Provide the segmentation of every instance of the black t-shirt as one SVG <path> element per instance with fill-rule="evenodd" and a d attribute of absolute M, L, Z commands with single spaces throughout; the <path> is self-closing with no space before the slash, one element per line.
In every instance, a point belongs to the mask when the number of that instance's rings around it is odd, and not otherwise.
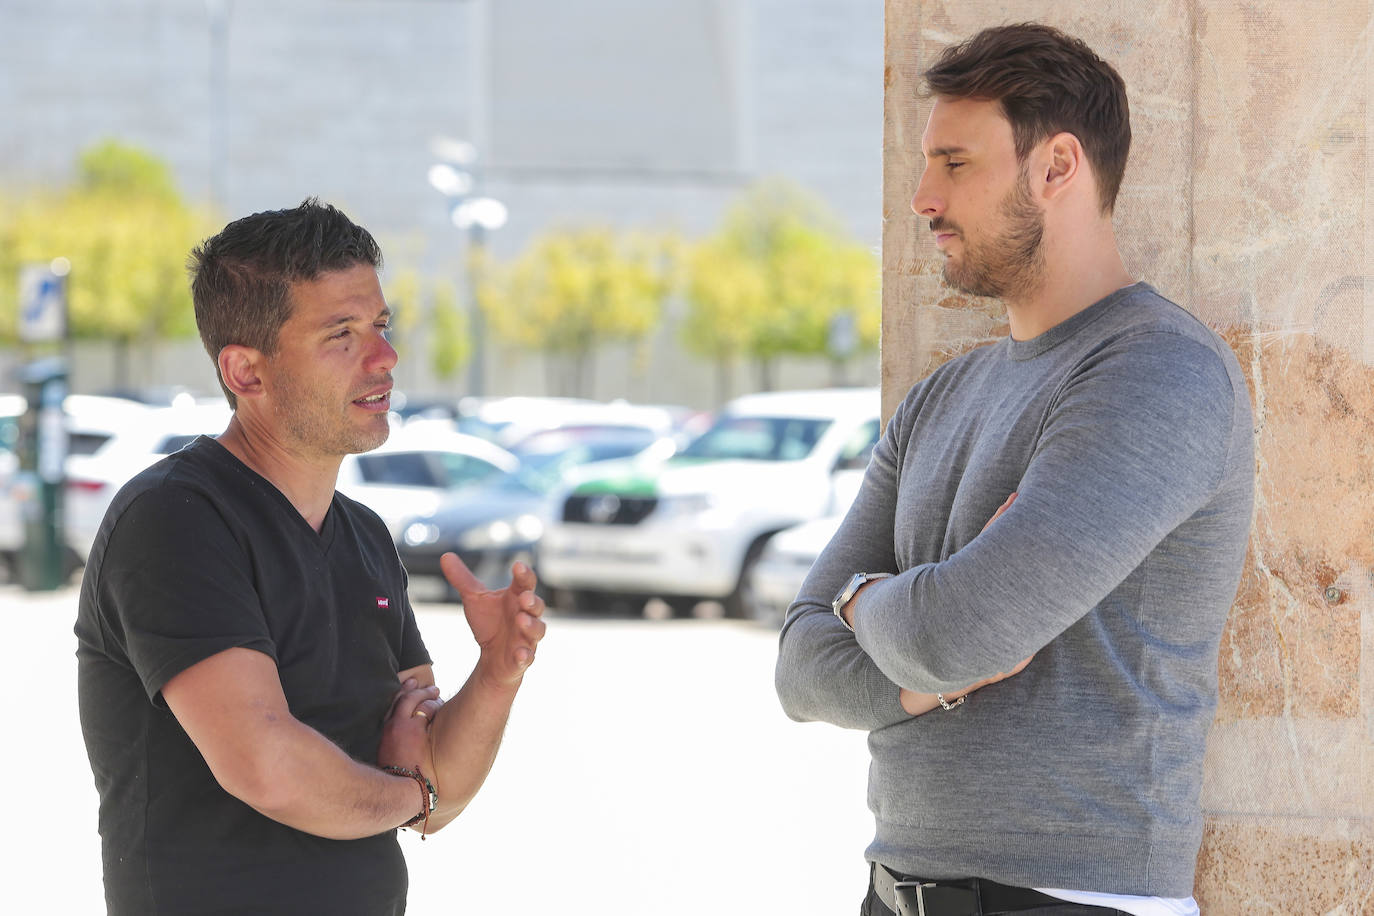
<path fill-rule="evenodd" d="M 202 757 L 166 706 L 159 691 L 175 674 L 225 649 L 245 646 L 275 659 L 291 712 L 360 761 L 375 763 L 382 723 L 402 670 L 430 662 L 407 598 L 405 575 L 383 522 L 371 511 L 336 493 L 320 532 L 315 532 L 282 493 L 210 438 L 202 438 L 134 478 L 115 498 L 95 539 L 82 584 L 77 622 L 80 718 L 99 796 L 106 898 L 111 914 L 270 913 L 390 914 L 404 912 L 408 875 L 394 831 L 351 842 L 319 838 L 268 819 L 220 788 Z"/>

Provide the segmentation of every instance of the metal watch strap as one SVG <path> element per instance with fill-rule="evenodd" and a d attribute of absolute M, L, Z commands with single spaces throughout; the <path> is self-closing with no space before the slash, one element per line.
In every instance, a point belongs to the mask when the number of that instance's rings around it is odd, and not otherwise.
<path fill-rule="evenodd" d="M 843 609 L 853 598 L 862 587 L 871 581 L 892 577 L 895 574 L 884 572 L 863 572 L 853 575 L 832 602 L 832 610 L 836 617 L 852 632 L 853 628 L 842 614 Z"/>

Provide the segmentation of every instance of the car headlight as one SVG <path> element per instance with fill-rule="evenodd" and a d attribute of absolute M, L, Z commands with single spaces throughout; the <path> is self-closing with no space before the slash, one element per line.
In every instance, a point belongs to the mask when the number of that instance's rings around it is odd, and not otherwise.
<path fill-rule="evenodd" d="M 516 519 L 513 526 L 516 534 L 521 542 L 534 542 L 539 540 L 542 536 L 544 528 L 543 521 L 535 514 L 523 514 Z"/>
<path fill-rule="evenodd" d="M 438 526 L 431 523 L 417 521 L 407 526 L 403 533 L 403 539 L 405 544 L 412 547 L 417 547 L 436 542 L 441 534 Z"/>
<path fill-rule="evenodd" d="M 537 516 L 530 514 L 525 514 L 513 519 L 497 519 L 464 532 L 458 539 L 459 547 L 472 550 L 499 548 L 515 543 L 528 543 L 538 540 L 543 532 L 543 524 Z"/>
<path fill-rule="evenodd" d="M 712 494 L 702 493 L 661 496 L 658 502 L 658 513 L 665 518 L 689 516 L 699 514 L 708 511 L 717 505 L 717 498 Z"/>

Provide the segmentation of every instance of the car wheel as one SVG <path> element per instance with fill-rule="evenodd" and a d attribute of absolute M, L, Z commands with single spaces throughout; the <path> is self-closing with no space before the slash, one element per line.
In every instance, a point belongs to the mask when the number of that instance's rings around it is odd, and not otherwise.
<path fill-rule="evenodd" d="M 626 618 L 643 618 L 645 605 L 649 599 L 648 595 L 628 593 L 603 593 L 599 595 L 601 599 L 600 611 L 608 616 Z"/>
<path fill-rule="evenodd" d="M 754 615 L 756 603 L 753 590 L 753 573 L 763 549 L 772 533 L 756 538 L 747 550 L 745 556 L 735 590 L 723 602 L 725 617 L 732 619 L 748 619 Z"/>
<path fill-rule="evenodd" d="M 670 609 L 672 618 L 691 618 L 700 599 L 693 596 L 674 596 L 663 599 Z"/>
<path fill-rule="evenodd" d="M 585 613 L 593 608 L 592 594 L 584 590 L 561 588 L 550 589 L 550 594 L 546 601 L 550 606 L 558 611 L 570 614 Z"/>
<path fill-rule="evenodd" d="M 582 589 L 553 589 L 553 607 L 568 614 L 589 614 L 612 617 L 639 617 L 643 615 L 644 605 L 648 599 L 645 595 Z"/>

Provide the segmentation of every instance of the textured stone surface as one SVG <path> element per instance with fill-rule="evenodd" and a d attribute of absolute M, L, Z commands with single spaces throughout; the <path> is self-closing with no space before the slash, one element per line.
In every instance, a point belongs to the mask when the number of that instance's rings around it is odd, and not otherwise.
<path fill-rule="evenodd" d="M 1244 368 L 1256 411 L 1257 483 L 1255 522 L 1243 580 L 1219 650 L 1220 699 L 1206 763 L 1203 802 L 1208 821 L 1195 892 L 1205 914 L 1277 913 L 1374 914 L 1374 300 L 1374 181 L 1367 161 L 1372 128 L 1367 106 L 1374 80 L 1369 1 L 1321 4 L 1164 1 L 1145 8 L 1114 3 L 1077 6 L 1066 15 L 1063 4 L 888 0 L 884 191 L 884 406 L 889 411 L 913 383 L 950 356 L 1006 333 L 999 304 L 954 294 L 939 281 L 939 255 L 908 204 L 920 173 L 919 140 L 929 109 L 915 94 L 918 71 L 944 46 L 989 24 L 1037 18 L 1078 34 L 1119 68 L 1130 91 L 1135 141 L 1114 221 L 1129 268 L 1224 334 Z"/>
<path fill-rule="evenodd" d="M 1222 814 L 1244 813 L 1301 817 L 1374 817 L 1371 795 L 1374 784 L 1374 762 L 1365 725 L 1357 718 L 1318 720 L 1278 716 L 1216 722 L 1209 739 L 1202 799 L 1206 811 Z"/>
<path fill-rule="evenodd" d="M 1206 2 L 1196 4 L 1194 53 L 1195 137 L 1191 209 L 1194 214 L 1192 303 L 1203 318 L 1225 324 L 1261 323 L 1284 330 L 1306 330 L 1361 353 L 1364 275 L 1368 274 L 1364 222 L 1368 183 L 1366 110 L 1369 85 L 1369 2 L 1319 4 Z"/>
<path fill-rule="evenodd" d="M 1374 370 L 1344 349 L 1303 333 L 1241 332 L 1228 335 L 1246 369 L 1259 407 L 1257 506 L 1249 560 L 1237 603 L 1227 627 L 1220 658 L 1224 681 L 1218 720 L 1290 715 L 1296 718 L 1335 719 L 1359 716 L 1361 705 L 1360 677 L 1362 616 L 1367 629 L 1371 595 L 1370 572 L 1374 565 Z"/>
<path fill-rule="evenodd" d="M 1365 916 L 1374 911 L 1374 833 L 1368 822 L 1340 819 L 1214 817 L 1206 828 L 1195 895 L 1204 916 L 1298 916 L 1302 914 L 1328 914 L 1332 916 Z"/>

